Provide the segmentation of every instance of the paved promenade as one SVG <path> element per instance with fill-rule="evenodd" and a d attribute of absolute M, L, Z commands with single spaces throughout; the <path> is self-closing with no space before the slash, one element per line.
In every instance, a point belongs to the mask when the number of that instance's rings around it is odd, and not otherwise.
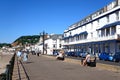
<path fill-rule="evenodd" d="M 120 78 L 120 72 L 114 71 L 105 70 L 105 69 L 98 67 L 86 67 L 82 66 L 77 62 L 72 61 L 68 60 L 68 59 L 64 61 L 59 61 L 54 59 L 56 58 L 53 57 L 44 55 L 40 55 L 39 57 L 35 55 L 29 55 L 29 59 L 27 63 L 23 63 L 26 71 L 30 79 L 31 80 L 119 80 Z"/>
<path fill-rule="evenodd" d="M 28 79 L 23 65 L 22 61 L 18 60 L 17 55 L 15 58 L 14 68 L 13 71 L 12 80 L 29 80 L 29 77 Z"/>

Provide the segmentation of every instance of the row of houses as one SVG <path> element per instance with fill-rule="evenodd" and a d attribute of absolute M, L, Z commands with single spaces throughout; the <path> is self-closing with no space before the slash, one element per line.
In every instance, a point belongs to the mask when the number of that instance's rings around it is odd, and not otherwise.
<path fill-rule="evenodd" d="M 85 18 L 80 21 L 75 23 L 68 27 L 68 29 L 64 30 L 63 36 L 61 35 L 50 35 L 45 39 L 44 44 L 44 49 L 45 49 L 47 54 L 53 54 L 54 49 L 55 50 L 64 49 L 65 52 L 69 52 L 72 51 L 77 52 L 75 51 L 89 52 L 96 55 L 99 53 L 105 52 L 111 54 L 115 54 L 116 52 L 120 52 L 120 0 L 115 0 L 101 9 L 92 14 L 89 15 Z M 39 45 L 41 45 L 41 51 L 43 48 L 42 38 L 40 38 Z"/>

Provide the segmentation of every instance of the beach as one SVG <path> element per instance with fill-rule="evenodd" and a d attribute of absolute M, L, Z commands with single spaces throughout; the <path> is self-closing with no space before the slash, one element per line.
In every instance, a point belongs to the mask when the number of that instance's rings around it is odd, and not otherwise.
<path fill-rule="evenodd" d="M 13 53 L 9 52 L 0 52 L 0 74 L 5 72 L 6 68 L 6 65 L 10 63 L 9 62 L 13 55 Z"/>

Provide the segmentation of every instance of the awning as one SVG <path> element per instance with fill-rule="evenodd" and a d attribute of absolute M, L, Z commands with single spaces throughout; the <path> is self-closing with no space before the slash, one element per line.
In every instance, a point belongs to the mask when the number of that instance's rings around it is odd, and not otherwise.
<path fill-rule="evenodd" d="M 69 38 L 70 37 L 65 37 L 63 38 L 64 40 Z"/>
<path fill-rule="evenodd" d="M 106 25 L 96 30 L 99 30 L 112 27 L 118 25 L 120 25 L 120 21 L 119 21 L 109 24 Z"/>
<path fill-rule="evenodd" d="M 80 36 L 77 34 L 75 34 L 73 37 Z"/>
<path fill-rule="evenodd" d="M 87 31 L 86 31 L 79 33 L 79 35 L 84 35 L 82 34 L 87 35 L 88 34 Z"/>
<path fill-rule="evenodd" d="M 73 37 L 71 36 L 67 36 L 69 37 L 65 37 L 62 39 L 68 39 Z"/>
<path fill-rule="evenodd" d="M 67 39 L 75 37 L 81 35 L 87 35 L 88 34 L 87 31 L 83 31 L 85 32 L 82 32 L 78 34 L 76 34 L 73 36 L 64 37 L 63 39 Z"/>
<path fill-rule="evenodd" d="M 71 37 L 77 37 L 75 36 L 84 35 L 82 34 L 87 35 L 88 34 L 87 31 L 83 31 L 85 32 L 82 32 L 78 34 L 76 34 L 73 36 Z"/>

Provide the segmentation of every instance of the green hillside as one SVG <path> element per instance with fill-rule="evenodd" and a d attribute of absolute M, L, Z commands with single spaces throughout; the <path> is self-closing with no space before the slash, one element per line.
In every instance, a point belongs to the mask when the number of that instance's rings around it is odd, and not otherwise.
<path fill-rule="evenodd" d="M 34 35 L 32 36 L 22 36 L 15 40 L 13 43 L 17 42 L 17 44 L 23 44 L 21 45 L 30 44 L 37 44 L 35 43 L 39 42 L 39 41 L 40 36 L 38 35 Z"/>

